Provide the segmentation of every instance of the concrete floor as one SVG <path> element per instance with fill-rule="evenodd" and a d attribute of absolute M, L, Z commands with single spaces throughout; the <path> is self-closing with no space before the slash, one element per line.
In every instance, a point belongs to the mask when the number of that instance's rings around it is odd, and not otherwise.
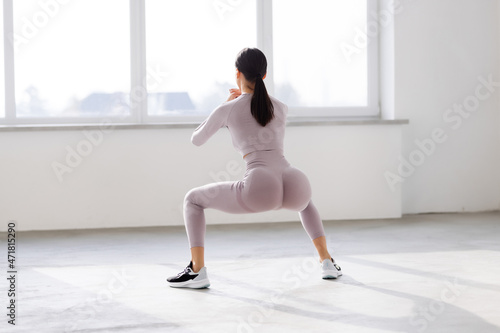
<path fill-rule="evenodd" d="M 206 262 L 212 285 L 210 289 L 200 290 L 173 289 L 167 286 L 165 278 L 183 269 L 188 262 L 188 249 L 184 229 L 180 227 L 18 233 L 17 326 L 13 328 L 2 313 L 1 332 L 314 332 L 500 332 L 500 213 L 442 214 L 407 216 L 399 220 L 345 221 L 325 222 L 328 243 L 345 275 L 337 280 L 328 281 L 320 279 L 320 269 L 312 246 L 299 223 L 209 226 L 207 232 Z M 1 278 L 2 308 L 6 312 L 6 280 Z M 1 248 L 6 249 L 4 233 Z"/>

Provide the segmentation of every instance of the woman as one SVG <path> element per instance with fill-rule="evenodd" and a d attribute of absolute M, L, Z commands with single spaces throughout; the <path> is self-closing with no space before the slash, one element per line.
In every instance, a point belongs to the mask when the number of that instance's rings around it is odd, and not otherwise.
<path fill-rule="evenodd" d="M 300 171 L 289 164 L 283 154 L 283 146 L 287 109 L 286 105 L 274 98 L 269 96 L 263 81 L 266 76 L 267 62 L 264 54 L 256 48 L 246 48 L 239 53 L 236 60 L 236 79 L 239 89 L 231 89 L 228 100 L 213 111 L 210 115 L 193 133 L 192 142 L 198 146 L 203 144 L 222 127 L 227 127 L 231 133 L 233 144 L 242 155 L 248 166 L 243 180 L 235 182 L 223 182 L 206 185 L 192 190 L 186 195 L 184 203 L 184 217 L 192 258 L 190 264 L 176 276 L 167 279 L 171 287 L 205 288 L 210 285 L 204 261 L 204 239 L 206 226 L 205 222 L 204 209 L 211 208 L 230 213 L 244 213 L 261 212 L 284 208 L 299 212 L 300 218 L 305 229 L 315 246 L 320 257 L 323 279 L 336 278 L 342 274 L 341 269 L 331 257 L 327 249 L 326 240 L 322 222 L 318 212 L 311 200 L 311 189 L 307 177 Z"/>

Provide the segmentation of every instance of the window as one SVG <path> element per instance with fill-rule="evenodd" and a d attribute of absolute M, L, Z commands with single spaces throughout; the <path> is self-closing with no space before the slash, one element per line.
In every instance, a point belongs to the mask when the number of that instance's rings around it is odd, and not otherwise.
<path fill-rule="evenodd" d="M 3 1 L 0 5 L 0 118 L 5 118 L 5 84 L 4 63 L 4 35 L 3 24 L 4 26 L 3 19 Z"/>
<path fill-rule="evenodd" d="M 124 117 L 129 114 L 128 95 L 130 88 L 130 74 L 129 5 L 122 0 L 75 0 L 62 4 L 56 1 L 46 2 L 35 0 L 14 1 L 14 33 L 17 38 L 14 49 L 15 53 L 15 67 L 16 113 L 18 118 L 71 118 Z"/>
<path fill-rule="evenodd" d="M 147 66 L 150 71 L 156 68 L 165 73 L 160 82 L 148 80 L 148 113 L 152 116 L 164 115 L 175 116 L 206 115 L 227 98 L 229 88 L 236 87 L 234 63 L 236 54 L 245 47 L 256 47 L 256 1 L 252 0 L 228 2 L 200 0 L 180 1 L 146 0 L 146 44 Z"/>
<path fill-rule="evenodd" d="M 0 66 L 0 124 L 72 123 L 97 123 L 103 121 L 134 123 L 197 121 L 205 116 L 228 97 L 228 88 L 235 87 L 235 57 L 243 47 L 260 47 L 268 57 L 268 75 L 265 81 L 270 93 L 288 104 L 291 116 L 378 116 L 378 83 L 377 33 L 366 37 L 367 27 L 376 25 L 377 1 L 365 0 L 189 0 L 74 0 L 70 1 L 4 0 L 2 13 L 9 27 L 6 36 L 13 44 L 0 43 L 0 65 L 7 64 L 7 72 L 3 72 L 4 66 Z M 344 45 L 355 45 L 360 35 L 369 41 L 365 45 L 357 46 L 355 52 L 346 56 Z M 5 103 L 10 106 L 5 113 Z"/>
<path fill-rule="evenodd" d="M 340 47 L 345 41 L 353 40 L 356 29 L 366 32 L 368 5 L 366 0 L 333 1 L 329 0 L 273 0 L 273 43 L 275 96 L 285 102 L 296 111 L 309 107 L 308 114 L 315 113 L 316 108 L 330 108 L 333 114 L 337 108 L 349 114 L 353 107 L 364 108 L 369 107 L 368 94 L 368 48 L 362 49 L 355 56 L 347 57 Z"/>

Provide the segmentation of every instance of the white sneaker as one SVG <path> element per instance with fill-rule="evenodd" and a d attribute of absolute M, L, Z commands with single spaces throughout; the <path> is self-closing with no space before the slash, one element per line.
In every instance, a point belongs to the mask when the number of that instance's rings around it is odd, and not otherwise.
<path fill-rule="evenodd" d="M 178 275 L 168 278 L 167 281 L 171 287 L 178 287 L 198 289 L 203 288 L 207 288 L 210 286 L 210 282 L 208 278 L 207 271 L 206 267 L 201 268 L 201 269 L 198 273 L 194 273 L 192 269 L 192 261 L 182 272 L 181 271 Z"/>
<path fill-rule="evenodd" d="M 340 276 L 342 276 L 342 272 L 340 266 L 337 265 L 333 259 L 326 259 L 321 263 L 322 271 L 322 278 L 325 279 L 334 279 Z"/>

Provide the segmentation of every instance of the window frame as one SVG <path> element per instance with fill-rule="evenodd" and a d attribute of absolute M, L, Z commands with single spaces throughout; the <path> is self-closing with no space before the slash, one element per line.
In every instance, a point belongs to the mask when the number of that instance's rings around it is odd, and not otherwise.
<path fill-rule="evenodd" d="M 0 119 L 0 123 L 8 123 L 15 119 L 15 108 L 14 63 L 14 50 L 13 43 L 8 41 L 13 40 L 13 0 L 3 0 L 3 25 L 4 23 L 3 31 L 4 53 L 4 65 L 4 75 L 5 117 Z"/>
<path fill-rule="evenodd" d="M 189 123 L 202 121 L 207 116 L 170 116 L 148 115 L 147 97 L 134 100 L 135 93 L 147 93 L 146 32 L 146 0 L 129 0 L 130 12 L 130 76 L 131 80 L 130 93 L 130 116 L 76 117 L 17 117 L 16 113 L 15 90 L 14 53 L 13 36 L 13 0 L 3 0 L 4 37 L 5 99 L 5 117 L 0 119 L 0 125 L 9 126 L 21 125 L 74 124 L 100 124 L 104 123 L 141 124 L 168 123 Z M 370 38 L 367 48 L 368 56 L 368 107 L 289 107 L 290 113 L 294 119 L 304 119 L 308 117 L 317 117 L 338 118 L 375 117 L 380 118 L 379 99 L 379 57 L 378 48 L 379 40 L 378 35 Z M 268 61 L 268 70 L 266 84 L 269 94 L 274 95 L 274 81 L 273 26 L 273 0 L 256 0 L 257 38 L 257 47 L 265 53 Z M 374 19 L 372 13 L 378 13 L 378 1 L 367 0 L 367 23 Z"/>

